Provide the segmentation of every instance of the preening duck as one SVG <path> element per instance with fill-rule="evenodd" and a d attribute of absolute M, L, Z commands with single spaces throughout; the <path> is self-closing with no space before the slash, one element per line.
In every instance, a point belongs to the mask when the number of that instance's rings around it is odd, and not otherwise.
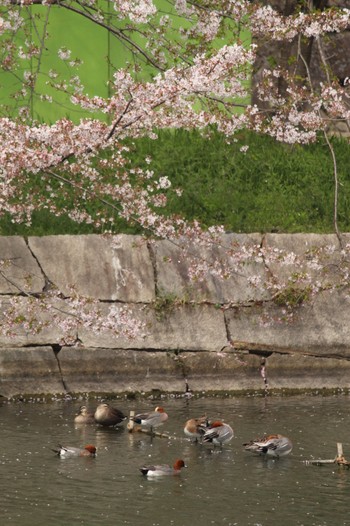
<path fill-rule="evenodd" d="M 224 444 L 229 442 L 234 436 L 234 432 L 231 426 L 221 421 L 213 421 L 209 426 L 205 432 L 202 438 L 203 442 L 208 442 L 221 446 Z"/>
<path fill-rule="evenodd" d="M 185 424 L 184 428 L 184 432 L 186 436 L 188 436 L 191 440 L 196 442 L 203 437 L 206 431 L 209 426 L 208 420 L 206 416 L 201 416 L 203 417 L 189 419 Z"/>
<path fill-rule="evenodd" d="M 293 446 L 291 440 L 287 437 L 280 434 L 272 434 L 262 437 L 264 438 L 253 440 L 248 443 L 243 444 L 246 450 L 263 455 L 270 457 L 282 457 L 288 455 L 292 450 Z"/>

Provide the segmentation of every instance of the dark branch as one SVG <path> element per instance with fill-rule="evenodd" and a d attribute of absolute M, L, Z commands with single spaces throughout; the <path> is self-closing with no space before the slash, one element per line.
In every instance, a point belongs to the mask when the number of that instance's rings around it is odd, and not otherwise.
<path fill-rule="evenodd" d="M 121 41 L 128 44 L 132 48 L 136 51 L 150 64 L 160 71 L 164 71 L 164 69 L 134 41 L 126 35 L 121 30 L 111 26 L 104 22 L 95 18 L 91 13 L 84 9 L 88 6 L 82 6 L 84 10 L 76 8 L 63 2 L 62 0 L 51 0 L 49 5 L 56 5 L 60 7 L 68 10 L 86 18 L 95 24 L 105 29 L 112 34 Z M 10 0 L 10 4 L 16 6 L 22 6 L 21 0 Z M 38 5 L 43 4 L 43 0 L 31 0 L 31 5 Z M 44 7 L 49 7 L 46 3 Z"/>

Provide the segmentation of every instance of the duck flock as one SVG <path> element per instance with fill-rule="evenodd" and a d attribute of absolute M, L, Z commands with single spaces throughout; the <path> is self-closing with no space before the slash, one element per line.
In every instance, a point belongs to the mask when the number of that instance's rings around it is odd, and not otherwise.
<path fill-rule="evenodd" d="M 215 446 L 222 447 L 234 438 L 234 431 L 230 425 L 220 420 L 211 420 L 206 416 L 188 419 L 183 428 L 184 433 L 189 440 L 202 443 L 210 443 Z M 94 412 L 90 412 L 85 405 L 81 406 L 74 420 L 75 424 L 96 424 L 106 427 L 121 425 L 127 418 L 122 411 L 106 403 L 100 403 Z M 260 455 L 277 458 L 287 456 L 292 450 L 293 444 L 289 438 L 280 434 L 270 434 L 243 444 L 245 450 Z M 154 411 L 143 413 L 130 417 L 133 423 L 153 434 L 155 429 L 167 421 L 168 416 L 163 407 L 157 406 Z M 152 477 L 167 475 L 176 475 L 180 473 L 182 468 L 186 466 L 184 460 L 178 458 L 172 466 L 166 465 L 145 465 L 139 468 L 143 476 Z M 96 457 L 96 449 L 94 445 L 89 444 L 81 448 L 59 445 L 54 451 L 59 457 Z"/>

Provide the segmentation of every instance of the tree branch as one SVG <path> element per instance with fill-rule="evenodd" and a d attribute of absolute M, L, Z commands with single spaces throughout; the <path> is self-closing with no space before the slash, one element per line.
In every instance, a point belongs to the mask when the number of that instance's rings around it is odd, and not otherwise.
<path fill-rule="evenodd" d="M 105 29 L 111 33 L 117 38 L 122 41 L 126 43 L 143 56 L 146 61 L 160 71 L 164 71 L 164 68 L 163 68 L 135 42 L 124 34 L 122 31 L 109 25 L 102 21 L 97 19 L 87 11 L 79 9 L 67 4 L 60 0 L 51 0 L 49 5 L 56 5 L 67 10 L 75 13 L 89 20 L 93 23 Z M 21 0 L 10 0 L 11 5 L 22 5 Z M 32 0 L 31 4 L 38 5 L 43 4 L 43 0 Z"/>

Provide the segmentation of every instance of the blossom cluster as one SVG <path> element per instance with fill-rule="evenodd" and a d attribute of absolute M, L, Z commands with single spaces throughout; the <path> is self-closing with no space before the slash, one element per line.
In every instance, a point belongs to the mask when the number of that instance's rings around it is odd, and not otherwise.
<path fill-rule="evenodd" d="M 151 17 L 157 13 L 157 10 L 152 0 L 114 0 L 114 8 L 117 12 L 119 17 L 126 18 L 130 18 L 130 20 L 136 23 L 147 23 Z"/>

